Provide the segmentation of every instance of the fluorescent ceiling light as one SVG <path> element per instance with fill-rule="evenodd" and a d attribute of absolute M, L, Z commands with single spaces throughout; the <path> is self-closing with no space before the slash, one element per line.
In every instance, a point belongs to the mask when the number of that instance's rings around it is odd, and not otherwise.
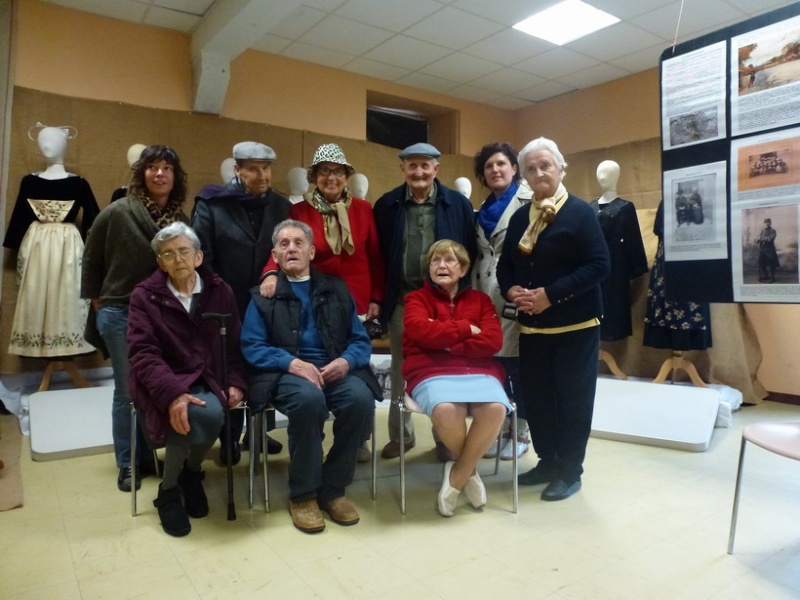
<path fill-rule="evenodd" d="M 560 46 L 585 36 L 620 21 L 618 18 L 583 2 L 579 0 L 565 0 L 514 25 L 513 28 L 528 34 L 545 40 Z"/>

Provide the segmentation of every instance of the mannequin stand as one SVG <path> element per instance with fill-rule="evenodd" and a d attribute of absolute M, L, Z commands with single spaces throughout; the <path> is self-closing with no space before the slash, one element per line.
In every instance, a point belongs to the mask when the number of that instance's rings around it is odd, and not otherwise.
<path fill-rule="evenodd" d="M 601 349 L 599 355 L 599 360 L 600 360 L 606 363 L 611 373 L 620 379 L 627 380 L 628 376 L 620 369 L 613 356 L 607 351 Z"/>
<path fill-rule="evenodd" d="M 52 360 L 48 362 L 38 391 L 48 391 L 52 375 L 54 371 L 63 371 L 67 373 L 76 387 L 84 388 L 93 387 L 91 383 L 82 376 L 72 360 Z"/>
<path fill-rule="evenodd" d="M 665 383 L 668 374 L 672 371 L 672 381 L 674 382 L 677 370 L 681 369 L 685 371 L 694 385 L 698 387 L 708 387 L 700 377 L 696 369 L 692 363 L 683 357 L 683 351 L 672 351 L 672 358 L 668 359 L 663 363 L 659 372 L 653 382 L 656 383 Z"/>

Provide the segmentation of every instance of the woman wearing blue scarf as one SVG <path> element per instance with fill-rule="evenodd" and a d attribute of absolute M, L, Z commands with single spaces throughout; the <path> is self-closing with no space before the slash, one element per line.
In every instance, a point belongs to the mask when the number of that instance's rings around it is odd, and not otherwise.
<path fill-rule="evenodd" d="M 525 182 L 521 183 L 516 150 L 506 143 L 500 142 L 485 145 L 474 158 L 474 172 L 477 179 L 491 192 L 478 210 L 476 229 L 478 254 L 472 273 L 473 287 L 490 296 L 500 317 L 503 331 L 503 347 L 495 357 L 505 366 L 507 375 L 506 390 L 512 398 L 519 389 L 518 379 L 519 369 L 518 332 L 515 320 L 515 308 L 513 304 L 508 306 L 513 313 L 504 312 L 506 302 L 500 292 L 496 277 L 496 266 L 503 246 L 509 219 L 514 212 L 529 201 L 532 193 Z M 530 442 L 529 429 L 524 413 L 519 412 L 517 440 L 512 442 L 508 418 L 504 426 L 504 441 L 501 447 L 501 459 L 511 460 L 514 450 L 520 457 L 528 451 Z M 495 456 L 498 447 L 493 446 L 485 456 L 490 458 Z M 517 401 L 518 412 L 523 403 Z"/>

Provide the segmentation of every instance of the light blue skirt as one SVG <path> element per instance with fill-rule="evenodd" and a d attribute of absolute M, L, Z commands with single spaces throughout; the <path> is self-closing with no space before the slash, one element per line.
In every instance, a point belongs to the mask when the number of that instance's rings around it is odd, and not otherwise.
<path fill-rule="evenodd" d="M 432 377 L 424 380 L 414 388 L 412 396 L 428 416 L 430 417 L 435 407 L 442 403 L 480 403 L 495 402 L 503 404 L 509 413 L 512 408 L 502 384 L 494 377 L 489 375 L 476 374 L 474 375 L 457 375 Z"/>

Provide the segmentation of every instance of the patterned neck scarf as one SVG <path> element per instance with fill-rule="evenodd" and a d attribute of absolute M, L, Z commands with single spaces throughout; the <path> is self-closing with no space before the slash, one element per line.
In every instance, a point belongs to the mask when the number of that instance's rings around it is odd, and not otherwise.
<path fill-rule="evenodd" d="M 309 202 L 321 215 L 323 220 L 325 238 L 334 254 L 339 255 L 343 249 L 351 256 L 354 252 L 355 248 L 349 220 L 348 211 L 353 197 L 348 188 L 345 186 L 339 201 L 331 205 L 327 203 L 318 189 L 314 190 Z"/>
<path fill-rule="evenodd" d="M 539 236 L 549 223 L 553 221 L 568 195 L 566 188 L 560 183 L 553 197 L 540 200 L 533 198 L 530 207 L 530 222 L 526 230 L 518 244 L 518 248 L 522 253 L 527 255 L 531 253 L 535 247 Z"/>
<path fill-rule="evenodd" d="M 484 233 L 486 239 L 490 240 L 493 233 L 502 215 L 511 201 L 517 193 L 519 186 L 518 182 L 512 182 L 508 189 L 498 198 L 495 197 L 494 192 L 490 193 L 478 212 L 478 220 Z"/>
<path fill-rule="evenodd" d="M 178 220 L 180 214 L 182 214 L 181 204 L 170 199 L 162 210 L 149 196 L 137 196 L 144 206 L 153 220 L 159 230 L 168 225 Z"/>

